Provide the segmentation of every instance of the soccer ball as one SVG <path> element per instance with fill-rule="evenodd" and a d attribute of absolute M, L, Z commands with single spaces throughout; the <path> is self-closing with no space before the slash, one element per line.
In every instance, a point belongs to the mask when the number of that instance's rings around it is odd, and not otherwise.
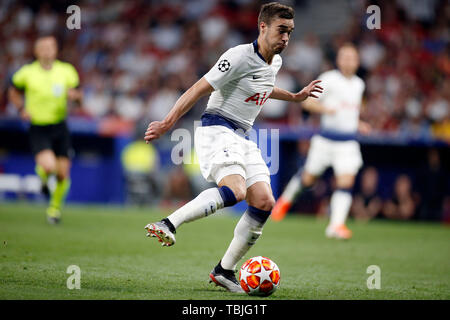
<path fill-rule="evenodd" d="M 279 287 L 280 281 L 280 271 L 278 267 L 271 259 L 260 256 L 259 256 L 248 259 L 242 266 L 239 273 L 240 285 L 245 292 L 250 295 L 261 296 L 269 296 Z"/>

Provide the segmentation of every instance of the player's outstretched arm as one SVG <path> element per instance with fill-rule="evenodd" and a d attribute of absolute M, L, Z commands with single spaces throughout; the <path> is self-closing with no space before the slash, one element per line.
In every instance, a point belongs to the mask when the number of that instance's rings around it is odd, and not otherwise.
<path fill-rule="evenodd" d="M 167 115 L 164 120 L 160 121 L 155 121 L 150 123 L 145 133 L 144 140 L 148 143 L 153 140 L 157 139 L 171 128 L 178 120 L 180 118 L 191 109 L 194 104 L 203 96 L 209 94 L 215 90 L 208 82 L 204 77 L 200 79 L 180 97 Z"/>
<path fill-rule="evenodd" d="M 301 102 L 309 97 L 318 98 L 317 93 L 323 93 L 323 88 L 318 84 L 322 80 L 314 80 L 300 91 L 301 92 L 296 93 L 292 93 L 283 89 L 276 87 L 275 86 L 269 98 L 273 99 L 289 101 L 296 102 Z"/>

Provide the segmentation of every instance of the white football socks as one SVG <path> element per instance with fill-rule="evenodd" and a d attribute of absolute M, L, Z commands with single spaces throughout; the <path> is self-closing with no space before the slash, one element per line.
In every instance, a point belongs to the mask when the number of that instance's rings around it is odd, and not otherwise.
<path fill-rule="evenodd" d="M 186 222 L 190 222 L 209 215 L 215 213 L 219 209 L 224 208 L 224 201 L 220 193 L 218 188 L 210 188 L 202 192 L 195 198 L 183 206 L 167 217 L 176 229 L 182 224 Z"/>
<path fill-rule="evenodd" d="M 235 270 L 236 266 L 239 261 L 248 251 L 253 245 L 262 233 L 264 222 L 257 221 L 248 214 L 247 210 L 242 216 L 235 228 L 234 232 L 234 236 L 226 252 L 221 261 L 221 265 L 224 269 L 229 270 Z"/>
<path fill-rule="evenodd" d="M 348 191 L 344 191 L 338 189 L 333 192 L 330 203 L 330 210 L 331 208 L 330 217 L 330 225 L 335 226 L 345 224 L 352 202 L 352 194 Z"/>

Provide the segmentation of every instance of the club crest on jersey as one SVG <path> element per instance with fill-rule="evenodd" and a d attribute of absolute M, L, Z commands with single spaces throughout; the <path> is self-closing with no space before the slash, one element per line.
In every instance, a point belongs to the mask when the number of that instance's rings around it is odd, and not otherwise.
<path fill-rule="evenodd" d="M 225 59 L 223 60 L 221 60 L 218 64 L 218 69 L 222 72 L 228 71 L 230 69 L 231 65 L 229 61 Z"/>
<path fill-rule="evenodd" d="M 251 101 L 255 102 L 256 105 L 260 105 L 261 106 L 266 102 L 270 95 L 271 94 L 267 95 L 267 92 L 262 93 L 264 94 L 257 93 L 251 96 L 246 99 L 245 98 L 245 102 L 251 102 Z"/>

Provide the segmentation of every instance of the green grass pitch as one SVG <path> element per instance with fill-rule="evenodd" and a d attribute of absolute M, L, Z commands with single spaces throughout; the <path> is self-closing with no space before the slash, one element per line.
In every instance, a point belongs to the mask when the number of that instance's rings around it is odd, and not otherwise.
<path fill-rule="evenodd" d="M 168 214 L 159 210 L 97 206 L 68 206 L 63 213 L 63 223 L 57 227 L 46 224 L 43 206 L 24 203 L 0 203 L 0 299 L 184 299 L 243 299 L 256 299 L 242 294 L 232 294 L 209 283 L 208 274 L 222 256 L 232 238 L 234 227 L 239 217 L 225 212 L 184 225 L 177 231 L 177 244 L 172 247 L 161 247 L 155 239 L 146 238 L 144 227 L 147 223 L 163 218 Z M 450 299 L 450 227 L 432 223 L 375 221 L 365 224 L 349 221 L 349 227 L 354 231 L 354 238 L 349 241 L 328 240 L 323 236 L 327 221 L 304 215 L 291 215 L 281 222 L 275 223 L 269 220 L 260 239 L 241 262 L 239 266 L 249 257 L 260 255 L 271 257 L 281 269 L 281 286 L 271 297 L 257 299 L 307 299 Z M 81 290 L 68 290 L 66 284 L 69 276 L 66 272 L 68 265 L 78 265 L 81 270 Z M 381 289 L 367 289 L 367 270 L 369 265 L 378 265 L 381 270 Z"/>

